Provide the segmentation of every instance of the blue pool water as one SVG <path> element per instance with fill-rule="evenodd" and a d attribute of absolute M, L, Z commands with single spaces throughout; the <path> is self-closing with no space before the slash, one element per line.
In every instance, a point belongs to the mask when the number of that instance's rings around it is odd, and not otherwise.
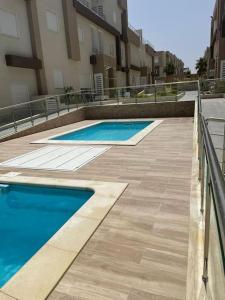
<path fill-rule="evenodd" d="M 53 138 L 53 140 L 61 140 L 84 141 L 125 141 L 129 139 L 148 126 L 154 122 L 148 121 L 136 121 L 132 122 L 103 122 L 93 125 L 92 126 L 75 131 Z"/>
<path fill-rule="evenodd" d="M 95 192 L 89 190 L 67 189 L 25 185 L 0 185 L 0 235 L 1 239 L 0 254 L 0 288 L 29 260 L 67 221 Z"/>

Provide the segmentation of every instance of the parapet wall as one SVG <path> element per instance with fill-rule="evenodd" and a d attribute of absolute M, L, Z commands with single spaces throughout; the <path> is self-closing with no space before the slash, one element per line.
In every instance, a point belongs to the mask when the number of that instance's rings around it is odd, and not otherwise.
<path fill-rule="evenodd" d="M 86 119 L 115 119 L 138 118 L 159 118 L 182 117 L 194 117 L 194 111 L 195 101 L 181 101 L 179 102 L 152 103 L 134 104 L 116 105 L 100 106 L 90 107 L 86 107 L 85 111 L 85 115 Z"/>
<path fill-rule="evenodd" d="M 114 105 L 100 105 L 96 106 L 84 107 L 61 116 L 47 121 L 30 128 L 26 129 L 4 138 L 1 142 L 21 137 L 63 126 L 79 122 L 84 120 L 113 119 L 145 118 L 149 118 L 192 117 L 194 116 L 195 101 L 181 101 L 179 102 L 151 103 L 136 104 Z"/>

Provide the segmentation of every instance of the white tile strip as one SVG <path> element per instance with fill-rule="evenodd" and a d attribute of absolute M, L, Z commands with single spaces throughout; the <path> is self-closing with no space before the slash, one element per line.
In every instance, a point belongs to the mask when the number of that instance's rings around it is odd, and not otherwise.
<path fill-rule="evenodd" d="M 10 167 L 32 169 L 55 170 L 69 171 L 73 171 L 78 169 L 106 151 L 111 147 L 92 147 L 88 146 L 84 147 L 80 146 L 48 146 L 40 149 L 36 150 L 15 158 L 2 163 L 0 163 L 0 167 Z"/>

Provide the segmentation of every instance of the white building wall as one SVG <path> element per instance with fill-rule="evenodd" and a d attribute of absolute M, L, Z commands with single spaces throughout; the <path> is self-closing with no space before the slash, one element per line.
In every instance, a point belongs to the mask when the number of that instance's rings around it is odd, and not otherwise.
<path fill-rule="evenodd" d="M 37 91 L 35 71 L 33 70 L 10 67 L 7 66 L 5 60 L 5 55 L 9 54 L 27 57 L 32 57 L 32 51 L 28 23 L 26 7 L 26 2 L 23 0 L 0 0 L 0 14 L 1 18 L 0 23 L 0 107 L 8 106 L 15 103 L 28 101 L 33 95 L 36 95 Z M 16 88 L 21 92 L 20 97 L 16 97 L 14 92 Z M 23 97 L 22 91 L 24 91 L 24 95 Z"/>
<path fill-rule="evenodd" d="M 80 48 L 81 60 L 78 64 L 79 68 L 80 88 L 93 88 L 93 67 L 90 63 L 90 57 L 93 53 L 91 28 L 95 29 L 94 30 L 102 32 L 102 38 L 103 54 L 112 57 L 116 58 L 116 48 L 115 37 L 100 27 L 97 26 L 82 16 L 78 14 L 78 19 L 77 17 L 78 24 L 78 28 L 79 32 L 82 32 L 83 40 L 80 44 Z"/>
<path fill-rule="evenodd" d="M 75 90 L 79 89 L 79 67 L 77 62 L 68 58 L 63 12 L 61 0 L 46 0 L 44 1 L 37 1 L 38 11 L 39 24 L 42 43 L 44 62 L 46 74 L 47 83 L 49 94 L 53 94 L 60 93 L 64 91 L 64 87 L 72 86 Z M 48 19 L 50 14 L 50 20 Z"/>

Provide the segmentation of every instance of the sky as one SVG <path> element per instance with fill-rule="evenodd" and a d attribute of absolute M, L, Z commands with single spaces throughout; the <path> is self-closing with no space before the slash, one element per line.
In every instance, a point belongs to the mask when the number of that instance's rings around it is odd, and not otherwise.
<path fill-rule="evenodd" d="M 154 46 L 156 50 L 169 50 L 175 54 L 184 61 L 185 67 L 189 67 L 195 73 L 195 68 L 196 60 L 203 55 L 206 48 L 209 44 L 210 36 L 210 18 L 213 13 L 213 11 L 215 0 L 128 0 L 129 22 L 136 29 L 142 28 L 143 30 L 144 38 L 150 41 Z"/>

